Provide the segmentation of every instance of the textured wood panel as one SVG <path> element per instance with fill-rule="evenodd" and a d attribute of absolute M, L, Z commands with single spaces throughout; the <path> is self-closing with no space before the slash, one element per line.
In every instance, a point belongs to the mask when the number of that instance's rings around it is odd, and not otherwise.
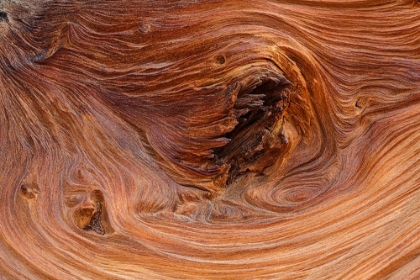
<path fill-rule="evenodd" d="M 420 3 L 416 1 L 186 1 L 134 0 L 128 1 L 0 0 L 0 275 L 5 279 L 167 279 L 176 278 L 219 279 L 420 279 Z"/>

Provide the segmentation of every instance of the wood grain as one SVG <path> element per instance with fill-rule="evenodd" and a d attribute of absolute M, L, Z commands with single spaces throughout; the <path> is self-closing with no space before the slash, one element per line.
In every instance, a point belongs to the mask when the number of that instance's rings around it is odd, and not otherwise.
<path fill-rule="evenodd" d="M 420 3 L 416 1 L 357 0 L 349 1 L 257 1 L 127 0 L 120 1 L 44 0 L 0 0 L 0 279 L 420 279 Z"/>

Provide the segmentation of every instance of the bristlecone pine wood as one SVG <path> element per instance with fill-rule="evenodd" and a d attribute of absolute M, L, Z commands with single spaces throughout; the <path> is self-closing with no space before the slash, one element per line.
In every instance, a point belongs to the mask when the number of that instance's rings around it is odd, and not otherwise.
<path fill-rule="evenodd" d="M 409 0 L 348 1 L 256 0 L 196 1 L 190 0 L 0 0 L 0 279 L 420 279 L 420 2 Z"/>

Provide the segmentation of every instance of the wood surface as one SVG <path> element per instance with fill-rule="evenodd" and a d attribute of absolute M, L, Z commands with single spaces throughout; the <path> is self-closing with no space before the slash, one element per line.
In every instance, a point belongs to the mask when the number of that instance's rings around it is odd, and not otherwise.
<path fill-rule="evenodd" d="M 235 0 L 218 1 L 184 0 L 0 0 L 0 279 L 420 279 L 420 2 L 404 0 L 301 1 Z"/>

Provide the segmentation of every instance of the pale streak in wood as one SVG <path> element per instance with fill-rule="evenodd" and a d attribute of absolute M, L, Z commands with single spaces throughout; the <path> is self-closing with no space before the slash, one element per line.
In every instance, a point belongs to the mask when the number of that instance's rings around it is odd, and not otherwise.
<path fill-rule="evenodd" d="M 420 274 L 420 4 L 416 1 L 46 1 L 0 1 L 0 224 L 0 273 L 3 279 L 159 279 L 182 278 L 237 279 L 419 279 Z M 226 187 L 217 162 L 207 158 L 214 147 L 224 144 L 222 137 L 235 127 L 235 121 L 231 118 L 234 94 L 257 81 L 282 75 L 292 83 L 283 125 L 277 127 L 281 146 L 276 163 L 259 161 L 265 169 L 261 174 L 258 166 L 236 178 Z"/>

